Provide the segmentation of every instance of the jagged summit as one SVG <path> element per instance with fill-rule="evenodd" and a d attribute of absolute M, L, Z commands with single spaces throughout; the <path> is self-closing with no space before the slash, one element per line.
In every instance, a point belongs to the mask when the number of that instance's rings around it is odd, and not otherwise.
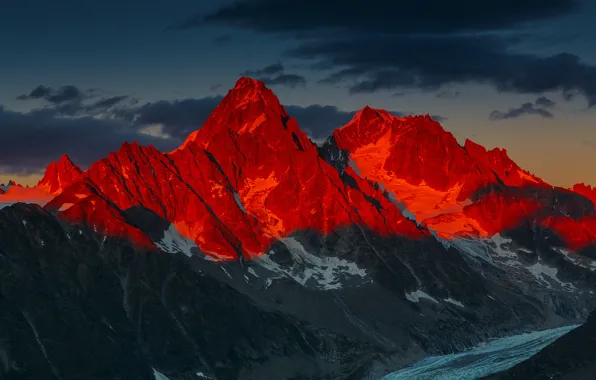
<path fill-rule="evenodd" d="M 245 76 L 241 76 L 236 82 L 234 88 L 230 91 L 241 89 L 251 88 L 252 89 L 260 89 L 264 90 L 267 89 L 266 85 L 261 81 Z"/>
<path fill-rule="evenodd" d="M 286 120 L 288 115 L 275 94 L 260 81 L 246 77 L 241 77 L 236 83 L 235 87 L 229 90 L 227 94 L 220 103 L 213 111 L 203 126 L 197 126 L 197 130 L 190 134 L 181 146 L 173 151 L 182 149 L 191 143 L 199 141 L 204 147 L 208 146 L 213 137 L 220 132 L 240 134 L 248 133 L 253 134 L 261 134 L 264 139 L 269 132 L 264 127 L 273 127 L 272 123 L 264 123 L 268 120 Z"/>
<path fill-rule="evenodd" d="M 55 195 L 59 194 L 64 189 L 80 178 L 82 171 L 78 166 L 74 164 L 66 154 L 63 154 L 58 161 L 53 162 L 47 167 L 43 178 L 38 183 L 36 187 L 50 194 Z"/>

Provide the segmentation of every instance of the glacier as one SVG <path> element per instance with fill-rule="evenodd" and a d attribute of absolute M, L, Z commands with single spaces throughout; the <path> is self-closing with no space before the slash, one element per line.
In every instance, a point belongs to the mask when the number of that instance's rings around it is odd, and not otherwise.
<path fill-rule="evenodd" d="M 475 380 L 510 368 L 520 362 L 529 358 L 560 337 L 580 325 L 571 325 L 552 329 L 521 334 L 492 340 L 462 353 L 428 357 L 405 368 L 384 376 L 381 380 L 404 380 L 408 379 L 425 380 Z"/>

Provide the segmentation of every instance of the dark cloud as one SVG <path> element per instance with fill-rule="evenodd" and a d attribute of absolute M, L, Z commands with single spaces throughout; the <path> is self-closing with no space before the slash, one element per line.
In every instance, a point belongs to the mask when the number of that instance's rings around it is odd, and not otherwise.
<path fill-rule="evenodd" d="M 223 85 L 220 83 L 218 84 L 214 84 L 210 86 L 209 87 L 209 91 L 211 92 L 215 92 L 220 89 Z"/>
<path fill-rule="evenodd" d="M 48 101 L 55 104 L 59 104 L 67 102 L 74 102 L 81 101 L 84 96 L 83 92 L 76 87 L 77 86 L 67 85 L 68 86 L 63 86 L 54 91 L 45 98 Z"/>
<path fill-rule="evenodd" d="M 183 139 L 193 131 L 200 128 L 213 110 L 223 98 L 220 96 L 195 99 L 187 99 L 171 101 L 159 101 L 145 104 L 135 109 L 131 109 L 124 112 L 120 111 L 120 116 L 140 127 L 151 125 L 163 125 L 163 132 L 175 138 Z"/>
<path fill-rule="evenodd" d="M 564 89 L 563 94 L 563 99 L 568 102 L 574 100 L 579 94 L 577 90 L 571 89 Z"/>
<path fill-rule="evenodd" d="M 358 0 L 346 0 L 341 2 L 341 7 L 336 1 L 326 0 L 243 0 L 223 7 L 213 13 L 194 16 L 171 29 L 186 29 L 209 24 L 227 25 L 267 32 L 310 32 L 317 33 L 321 30 L 331 29 L 356 31 L 362 33 L 391 33 L 404 34 L 437 33 L 488 30 L 508 28 L 530 21 L 547 19 L 569 13 L 577 8 L 578 2 L 573 0 L 462 0 L 451 2 L 442 0 L 404 1 L 369 0 L 364 4 Z"/>
<path fill-rule="evenodd" d="M 52 89 L 48 87 L 41 85 L 40 85 L 34 89 L 27 95 L 24 94 L 17 97 L 18 101 L 19 100 L 38 99 L 47 97 L 48 96 L 52 93 Z"/>
<path fill-rule="evenodd" d="M 557 103 L 548 98 L 544 96 L 540 96 L 542 97 L 537 98 L 535 102 L 535 103 L 537 106 L 541 106 L 547 108 L 553 108 L 556 104 Z"/>
<path fill-rule="evenodd" d="M 438 92 L 435 96 L 437 98 L 455 98 L 459 96 L 461 92 L 457 91 L 440 91 L 442 92 Z"/>
<path fill-rule="evenodd" d="M 560 17 L 580 9 L 580 0 L 461 0 L 453 3 L 440 0 L 414 1 L 400 1 L 370 0 L 363 7 L 360 1 L 352 0 L 344 1 L 340 7 L 333 1 L 309 0 L 298 1 L 282 0 L 246 0 L 223 6 L 210 14 L 198 15 L 177 26 L 183 29 L 215 24 L 292 36 L 302 43 L 288 52 L 288 56 L 311 61 L 313 70 L 332 70 L 322 82 L 329 84 L 345 83 L 351 93 L 370 92 L 403 88 L 420 88 L 426 90 L 436 90 L 453 83 L 479 83 L 492 85 L 499 91 L 537 94 L 549 91 L 577 91 L 586 97 L 590 106 L 596 105 L 596 66 L 585 63 L 573 54 L 536 55 L 528 53 L 527 46 L 519 48 L 522 43 L 542 46 L 548 37 L 528 32 L 527 23 Z M 558 37 L 553 42 L 560 43 L 562 38 Z"/>
<path fill-rule="evenodd" d="M 266 84 L 270 86 L 281 85 L 293 88 L 306 85 L 306 80 L 303 76 L 291 74 L 282 74 L 277 76 L 271 77 L 259 77 L 257 78 Z"/>
<path fill-rule="evenodd" d="M 55 111 L 50 109 L 33 111 L 28 113 L 13 112 L 0 107 L 0 132 L 3 137 L 0 141 L 0 172 L 16 174 L 28 174 L 42 171 L 47 165 L 51 161 L 59 158 L 61 154 L 66 153 L 77 163 L 84 167 L 105 156 L 111 151 L 117 150 L 124 141 L 136 141 L 144 145 L 154 145 L 159 149 L 168 150 L 178 146 L 180 141 L 173 139 L 164 139 L 141 134 L 127 123 L 118 120 L 89 117 L 71 118 L 58 116 Z"/>
<path fill-rule="evenodd" d="M 555 116 L 548 110 L 544 108 L 554 108 L 555 102 L 541 95 L 534 103 L 527 102 L 516 108 L 511 108 L 505 112 L 495 110 L 489 114 L 489 119 L 494 121 L 508 119 L 517 118 L 526 115 L 536 115 L 545 118 L 552 118 Z"/>
<path fill-rule="evenodd" d="M 280 85 L 292 88 L 306 85 L 306 80 L 303 76 L 292 74 L 288 74 L 284 73 L 285 68 L 283 64 L 279 63 L 275 63 L 256 70 L 247 70 L 240 75 L 253 77 L 261 81 L 270 86 Z"/>
<path fill-rule="evenodd" d="M 546 57 L 513 52 L 501 37 L 483 36 L 418 37 L 366 38 L 346 40 L 312 42 L 291 50 L 288 54 L 297 58 L 322 60 L 344 68 L 331 74 L 325 79 L 326 83 L 348 82 L 351 93 L 370 92 L 411 87 L 433 91 L 449 84 L 471 82 L 492 84 L 500 91 L 524 93 L 539 93 L 557 90 L 568 91 L 574 89 L 586 96 L 590 106 L 596 105 L 596 67 L 584 63 L 575 55 L 564 53 Z"/>
<path fill-rule="evenodd" d="M 248 70 L 246 71 L 241 75 L 255 77 L 259 77 L 265 75 L 273 75 L 283 73 L 285 68 L 284 68 L 283 64 L 279 63 L 276 63 L 269 65 L 257 70 Z"/>
<path fill-rule="evenodd" d="M 134 105 L 138 100 L 129 97 L 125 95 L 121 95 L 105 97 L 95 100 L 100 94 L 98 90 L 94 89 L 82 90 L 77 87 L 72 85 L 68 85 L 54 88 L 41 85 L 32 90 L 29 95 L 22 95 L 16 98 L 21 100 L 36 99 L 42 99 L 49 103 L 53 112 L 62 116 L 89 116 L 89 114 L 104 112 L 113 107 L 122 105 L 127 101 L 127 106 Z"/>
<path fill-rule="evenodd" d="M 55 89 L 44 85 L 40 85 L 30 92 L 29 95 L 21 95 L 16 98 L 20 100 L 42 99 L 53 104 L 73 103 L 82 101 L 85 97 L 85 93 L 75 86 L 70 85 L 66 85 Z"/>
<path fill-rule="evenodd" d="M 108 109 L 117 105 L 130 98 L 129 97 L 124 95 L 120 96 L 114 96 L 106 98 L 101 99 L 97 101 L 88 107 L 86 108 L 89 110 L 103 110 Z"/>

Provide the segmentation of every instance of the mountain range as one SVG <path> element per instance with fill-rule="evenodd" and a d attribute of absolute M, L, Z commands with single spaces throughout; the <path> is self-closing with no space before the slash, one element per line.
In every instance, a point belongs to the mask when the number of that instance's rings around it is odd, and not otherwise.
<path fill-rule="evenodd" d="M 83 170 L 65 155 L 49 166 L 36 187 L 8 186 L 0 188 L 0 215 L 0 304 L 4 315 L 0 330 L 0 379 L 373 379 L 426 355 L 461 351 L 489 338 L 584 321 L 596 304 L 596 189 L 580 183 L 569 189 L 553 186 L 518 166 L 503 149 L 489 150 L 467 139 L 463 145 L 428 115 L 400 117 L 366 106 L 320 145 L 313 143 L 263 82 L 244 77 L 230 90 L 205 123 L 172 152 L 160 152 L 155 147 L 129 143 Z"/>

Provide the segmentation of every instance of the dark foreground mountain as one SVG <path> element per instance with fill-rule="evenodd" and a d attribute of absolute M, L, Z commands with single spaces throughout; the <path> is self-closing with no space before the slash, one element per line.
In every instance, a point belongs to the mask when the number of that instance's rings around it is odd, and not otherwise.
<path fill-rule="evenodd" d="M 374 378 L 424 356 L 457 352 L 493 337 L 582 322 L 596 305 L 596 269 L 594 244 L 596 212 L 588 188 L 577 191 L 553 187 L 518 167 L 502 150 L 489 151 L 468 141 L 462 148 L 449 133 L 428 117 L 397 118 L 367 107 L 321 146 L 313 144 L 263 83 L 242 77 L 209 118 L 180 148 L 168 153 L 130 143 L 83 171 L 66 157 L 49 167 L 43 180 L 34 188 L 12 187 L 0 196 L 12 201 L 30 193 L 50 197 L 44 207 L 20 202 L 0 210 L 0 379 L 349 379 Z"/>
<path fill-rule="evenodd" d="M 455 249 L 444 250 L 437 241 L 413 242 L 403 239 L 387 239 L 349 228 L 325 237 L 305 232 L 274 245 L 266 258 L 246 263 L 209 261 L 199 257 L 148 250 L 141 252 L 124 239 L 106 237 L 84 228 L 63 223 L 37 205 L 18 204 L 0 210 L 0 247 L 2 322 L 0 326 L 3 379 L 153 379 L 155 370 L 171 379 L 250 379 L 261 378 L 358 379 L 376 368 L 378 377 L 385 368 L 393 368 L 424 355 L 457 351 L 491 337 L 581 318 L 585 302 L 559 297 L 559 315 L 538 299 L 497 279 L 504 274 L 494 266 L 475 268 Z M 164 222 L 145 209 L 128 210 L 132 221 L 137 217 L 154 227 Z"/>

